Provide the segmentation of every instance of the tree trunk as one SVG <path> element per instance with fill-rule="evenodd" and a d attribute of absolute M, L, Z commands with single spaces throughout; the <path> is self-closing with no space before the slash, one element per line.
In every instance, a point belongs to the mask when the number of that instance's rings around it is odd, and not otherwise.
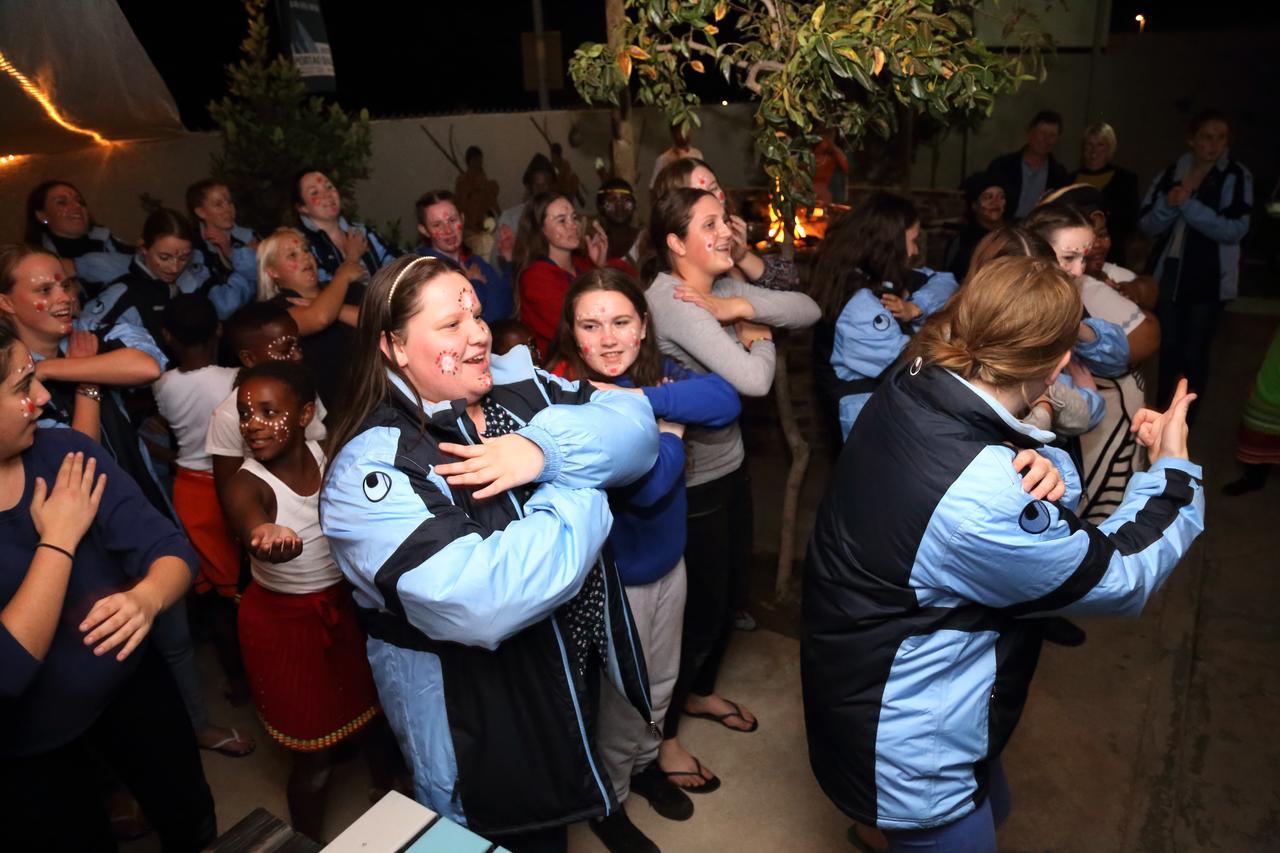
<path fill-rule="evenodd" d="M 612 109 L 612 132 L 611 155 L 613 176 L 624 179 L 635 187 L 638 180 L 635 130 L 632 119 L 630 87 L 625 85 L 619 95 L 619 105 Z M 619 35 L 626 19 L 624 0 L 606 0 L 606 24 L 608 32 L 608 45 L 612 55 L 616 55 L 622 46 Z"/>
<path fill-rule="evenodd" d="M 779 602 L 787 596 L 792 577 L 799 498 L 810 457 L 810 449 L 801 432 L 793 404 L 786 351 L 786 332 L 779 334 L 776 345 L 777 353 L 775 367 L 774 389 L 780 424 L 791 455 L 791 463 L 788 473 L 782 506 L 778 562 L 775 585 L 775 597 Z M 786 230 L 783 245 L 783 256 L 794 261 L 794 218 L 784 214 Z"/>

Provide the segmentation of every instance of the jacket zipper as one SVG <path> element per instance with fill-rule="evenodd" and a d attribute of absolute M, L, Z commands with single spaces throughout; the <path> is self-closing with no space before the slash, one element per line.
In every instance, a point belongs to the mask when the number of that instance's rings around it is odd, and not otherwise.
<path fill-rule="evenodd" d="M 649 686 L 646 679 L 640 671 L 639 660 L 633 631 L 634 625 L 633 619 L 629 618 L 630 614 L 629 606 L 625 599 L 625 589 L 620 594 L 623 599 L 623 603 L 624 628 L 631 651 L 635 673 L 641 692 L 641 696 L 645 704 L 645 714 L 648 725 L 651 732 L 658 733 L 658 728 L 653 716 Z M 601 573 L 605 589 L 606 611 L 607 615 L 609 595 L 609 579 L 608 574 L 601 565 Z"/>

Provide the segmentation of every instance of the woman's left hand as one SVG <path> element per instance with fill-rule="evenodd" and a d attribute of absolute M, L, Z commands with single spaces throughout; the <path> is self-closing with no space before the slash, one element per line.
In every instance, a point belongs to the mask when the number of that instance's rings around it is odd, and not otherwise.
<path fill-rule="evenodd" d="M 599 220 L 593 222 L 592 228 L 586 239 L 588 257 L 596 267 L 604 267 L 607 261 L 608 249 L 608 238 Z"/>
<path fill-rule="evenodd" d="M 1035 500 L 1047 499 L 1051 502 L 1057 501 L 1065 494 L 1066 486 L 1062 475 L 1051 461 L 1032 449 L 1024 449 L 1016 454 L 1013 460 L 1014 471 L 1022 472 L 1026 469 L 1022 479 L 1022 487 Z"/>
<path fill-rule="evenodd" d="M 445 443 L 439 445 L 440 451 L 460 458 L 464 461 L 434 466 L 434 470 L 445 478 L 449 485 L 477 486 L 482 487 L 472 495 L 476 499 L 485 499 L 533 481 L 542 473 L 545 461 L 541 448 L 533 442 L 514 432 L 492 439 L 482 439 L 481 445 L 464 445 Z"/>
<path fill-rule="evenodd" d="M 880 296 L 880 303 L 900 322 L 909 322 L 921 316 L 922 310 L 919 306 L 894 294 L 885 293 Z"/>
<path fill-rule="evenodd" d="M 110 595 L 97 601 L 78 628 L 85 633 L 84 643 L 88 646 L 97 646 L 92 650 L 96 657 L 121 647 L 116 656 L 117 661 L 123 661 L 134 651 L 150 631 L 155 617 L 161 609 L 160 602 L 153 600 L 136 586 L 134 589 Z"/>

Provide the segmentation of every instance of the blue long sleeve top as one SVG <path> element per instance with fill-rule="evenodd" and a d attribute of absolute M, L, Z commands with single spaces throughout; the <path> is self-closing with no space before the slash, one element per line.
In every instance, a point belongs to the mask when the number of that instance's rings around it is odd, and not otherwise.
<path fill-rule="evenodd" d="M 658 459 L 648 473 L 632 484 L 610 491 L 610 506 L 614 516 L 614 523 L 609 542 L 623 583 L 628 586 L 639 586 L 655 582 L 676 567 L 685 550 L 687 503 L 685 485 L 685 452 L 682 438 L 663 431 L 660 435 Z M 674 360 L 664 359 L 664 384 L 642 388 L 657 418 L 673 422 L 710 428 L 723 427 L 737 420 L 741 410 L 740 398 L 732 386 L 716 374 L 697 374 L 678 365 Z M 634 387 L 628 378 L 622 377 L 617 384 Z"/>
<path fill-rule="evenodd" d="M 81 735 L 95 720 L 117 690 L 135 670 L 147 647 L 143 644 L 121 663 L 112 653 L 98 657 L 85 643 L 78 626 L 97 600 L 132 587 L 159 557 L 173 556 L 183 560 L 193 570 L 199 563 L 187 540 L 174 524 L 153 508 L 130 477 L 121 470 L 103 448 L 72 429 L 37 429 L 33 445 L 23 453 L 24 483 L 22 496 L 16 505 L 0 513 L 0 608 L 8 604 L 24 580 L 40 537 L 29 514 L 36 476 L 52 484 L 66 454 L 79 451 L 97 460 L 97 471 L 107 475 L 107 483 L 94 521 L 77 548 L 59 623 L 43 661 L 34 657 L 0 624 L 0 757 L 45 753 Z"/>

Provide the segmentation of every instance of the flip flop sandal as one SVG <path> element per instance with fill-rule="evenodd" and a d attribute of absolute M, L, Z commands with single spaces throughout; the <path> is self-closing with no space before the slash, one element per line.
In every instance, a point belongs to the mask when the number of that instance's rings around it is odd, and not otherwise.
<path fill-rule="evenodd" d="M 251 741 L 242 739 L 235 728 L 230 728 L 231 735 L 211 745 L 206 746 L 202 745 L 199 748 L 217 752 L 222 755 L 235 758 L 246 757 L 254 752 L 256 745 Z M 228 747 L 231 743 L 247 744 L 249 748 L 243 751 L 237 751 Z"/>
<path fill-rule="evenodd" d="M 658 766 L 659 771 L 669 779 L 676 776 L 694 776 L 703 780 L 701 785 L 694 787 L 689 787 L 673 782 L 671 783 L 685 793 L 709 794 L 719 789 L 722 781 L 714 775 L 708 780 L 703 774 L 704 769 L 699 760 L 695 757 L 695 763 L 698 768 L 694 771 L 667 771 Z"/>
<path fill-rule="evenodd" d="M 752 721 L 749 728 L 739 728 L 729 725 L 726 721 L 732 717 L 737 717 L 745 723 L 747 719 L 741 712 L 740 706 L 729 700 L 723 700 L 736 710 L 727 713 L 718 715 L 707 712 L 696 713 L 685 711 L 685 716 L 713 721 L 732 731 L 742 733 L 750 733 L 758 730 L 758 720 Z"/>

